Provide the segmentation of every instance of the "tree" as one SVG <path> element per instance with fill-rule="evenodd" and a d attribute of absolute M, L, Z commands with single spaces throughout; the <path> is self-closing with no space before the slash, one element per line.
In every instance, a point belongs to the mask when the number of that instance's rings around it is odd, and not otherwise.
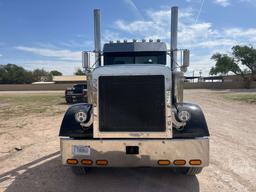
<path fill-rule="evenodd" d="M 62 75 L 62 73 L 56 70 L 54 70 L 50 72 L 48 72 L 43 69 L 36 69 L 32 71 L 29 71 L 20 66 L 13 64 L 1 65 L 0 63 L 0 84 L 18 84 L 31 83 L 37 81 L 52 81 L 52 78 L 53 76 Z"/>
<path fill-rule="evenodd" d="M 50 74 L 53 76 L 62 76 L 62 73 L 56 70 L 52 70 L 54 71 L 50 71 Z"/>
<path fill-rule="evenodd" d="M 9 64 L 5 65 L 1 65 L 0 68 L 0 83 L 14 83 L 18 84 L 25 83 L 31 83 L 33 80 L 32 73 L 28 71 L 27 71 L 23 68 L 14 64 Z"/>
<path fill-rule="evenodd" d="M 237 46 L 239 45 L 232 47 L 233 52 L 233 56 L 234 54 L 236 60 L 249 69 L 249 74 L 250 72 L 252 76 L 256 74 L 256 49 L 251 46 L 252 47 L 246 46 Z"/>
<path fill-rule="evenodd" d="M 36 69 L 32 72 L 33 74 L 33 81 L 51 81 L 52 79 L 52 77 L 49 72 L 48 72 L 43 69 Z"/>
<path fill-rule="evenodd" d="M 215 53 L 211 58 L 213 60 L 215 60 L 215 67 L 212 67 L 210 71 L 210 75 L 222 74 L 226 75 L 229 72 L 233 72 L 235 74 L 240 74 L 241 72 L 241 70 L 238 65 L 235 61 L 234 58 L 231 57 L 226 54 Z"/>
<path fill-rule="evenodd" d="M 243 46 L 237 45 L 233 47 L 232 48 L 232 54 L 230 55 L 218 53 L 215 54 L 210 58 L 216 62 L 214 67 L 212 67 L 210 71 L 210 75 L 222 74 L 226 74 L 230 72 L 231 72 L 237 75 L 241 75 L 246 82 L 248 82 L 249 85 L 251 81 L 252 81 L 256 74 L 256 49 L 251 46 Z M 240 67 L 243 66 L 243 68 Z"/>
<path fill-rule="evenodd" d="M 85 75 L 85 74 L 79 67 L 74 74 L 75 75 Z"/>

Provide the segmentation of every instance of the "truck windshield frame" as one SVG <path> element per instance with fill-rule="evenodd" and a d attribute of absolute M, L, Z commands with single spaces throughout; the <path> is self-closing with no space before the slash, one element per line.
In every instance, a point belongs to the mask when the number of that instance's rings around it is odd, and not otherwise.
<path fill-rule="evenodd" d="M 159 64 L 166 65 L 166 52 L 116 52 L 112 53 L 104 53 L 104 65 L 109 65 L 128 64 Z"/>

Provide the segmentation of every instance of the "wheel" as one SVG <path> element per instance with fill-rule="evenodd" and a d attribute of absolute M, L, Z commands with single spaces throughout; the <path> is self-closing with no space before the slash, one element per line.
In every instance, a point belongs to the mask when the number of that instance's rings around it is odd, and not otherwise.
<path fill-rule="evenodd" d="M 88 172 L 89 168 L 87 167 L 76 166 L 72 166 L 71 169 L 74 174 L 78 176 L 84 175 Z"/>
<path fill-rule="evenodd" d="M 201 173 L 203 169 L 202 167 L 188 167 L 190 168 L 186 167 L 179 167 L 181 168 L 176 168 L 176 172 L 186 175 L 195 175 Z"/>

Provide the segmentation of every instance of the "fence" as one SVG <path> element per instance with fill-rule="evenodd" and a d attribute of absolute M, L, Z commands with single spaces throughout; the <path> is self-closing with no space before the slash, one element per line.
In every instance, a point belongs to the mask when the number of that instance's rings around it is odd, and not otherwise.
<path fill-rule="evenodd" d="M 66 84 L 62 83 L 64 84 L 40 84 L 36 85 L 30 84 L 0 84 L 0 91 L 45 91 L 64 90 L 67 88 L 72 86 L 74 84 Z M 186 82 L 184 85 L 185 90 L 186 89 L 242 89 L 246 88 L 246 84 L 243 82 L 208 82 L 190 83 Z M 256 88 L 256 82 L 252 82 L 250 88 Z"/>
<path fill-rule="evenodd" d="M 0 84 L 0 91 L 44 91 L 65 90 L 67 88 L 72 86 L 74 84 L 40 84 L 36 85 L 32 84 Z"/>
<path fill-rule="evenodd" d="M 245 89 L 246 87 L 246 83 L 244 82 L 206 82 L 190 83 L 186 82 L 184 85 L 184 88 L 187 89 Z M 251 83 L 250 88 L 256 88 L 256 83 L 255 81 Z"/>

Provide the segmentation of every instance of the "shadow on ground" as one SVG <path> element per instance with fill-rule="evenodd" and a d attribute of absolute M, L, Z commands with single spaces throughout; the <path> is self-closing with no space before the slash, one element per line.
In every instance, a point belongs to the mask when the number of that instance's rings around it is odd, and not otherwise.
<path fill-rule="evenodd" d="M 194 176 L 190 176 L 178 175 L 167 169 L 151 168 L 104 168 L 92 169 L 86 176 L 75 176 L 69 168 L 61 165 L 59 153 L 54 153 L 44 157 L 6 173 L 0 175 L 0 184 L 10 179 L 13 179 L 12 183 L 6 189 L 7 192 L 34 191 L 77 191 L 75 192 L 84 191 L 94 191 L 92 192 L 103 191 L 146 191 L 148 192 L 153 191 L 180 191 L 178 192 L 187 191 L 199 191 L 199 184 L 197 178 Z"/>

